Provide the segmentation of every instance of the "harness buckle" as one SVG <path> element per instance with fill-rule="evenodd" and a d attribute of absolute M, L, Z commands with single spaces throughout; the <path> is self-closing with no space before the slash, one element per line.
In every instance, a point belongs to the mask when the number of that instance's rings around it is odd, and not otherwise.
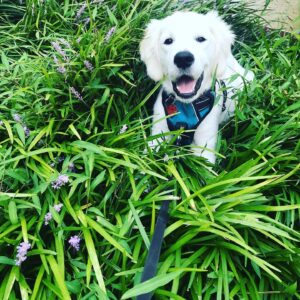
<path fill-rule="evenodd" d="M 167 98 L 165 98 L 165 101 L 166 105 L 171 105 L 175 103 L 175 96 L 173 94 L 169 94 Z"/>
<path fill-rule="evenodd" d="M 188 128 L 188 124 L 185 122 L 177 122 L 175 126 L 175 130 L 179 130 L 182 129 L 186 130 Z"/>

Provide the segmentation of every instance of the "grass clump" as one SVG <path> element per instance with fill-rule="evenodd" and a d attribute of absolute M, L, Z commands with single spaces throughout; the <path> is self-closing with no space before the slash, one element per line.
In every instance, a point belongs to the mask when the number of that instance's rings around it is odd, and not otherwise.
<path fill-rule="evenodd" d="M 85 2 L 28 0 L 16 2 L 4 1 L 0 2 L 0 77 L 0 299 L 127 299 L 145 291 L 145 286 L 138 286 L 154 226 L 156 213 L 162 201 L 172 200 L 169 225 L 166 232 L 158 274 L 146 288 L 155 291 L 155 299 L 300 299 L 298 280 L 300 276 L 299 235 L 300 220 L 299 172 L 299 37 L 291 34 L 281 36 L 278 31 L 265 31 L 260 19 L 249 9 L 238 3 L 226 1 L 200 3 L 192 1 L 89 1 Z M 150 18 L 161 18 L 178 9 L 189 9 L 199 12 L 205 12 L 216 8 L 233 27 L 238 37 L 233 51 L 240 62 L 254 71 L 256 78 L 239 96 L 239 104 L 234 118 L 221 129 L 217 152 L 221 154 L 214 171 L 210 171 L 205 160 L 191 156 L 187 148 L 175 154 L 173 145 L 166 145 L 157 153 L 152 153 L 148 148 L 152 96 L 157 89 L 146 77 L 145 70 L 138 58 L 138 45 L 143 29 Z"/>

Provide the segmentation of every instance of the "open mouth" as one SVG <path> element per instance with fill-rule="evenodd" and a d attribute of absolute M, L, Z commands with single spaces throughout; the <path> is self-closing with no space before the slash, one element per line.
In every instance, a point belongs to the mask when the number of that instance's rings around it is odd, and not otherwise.
<path fill-rule="evenodd" d="M 192 77 L 187 75 L 183 75 L 178 78 L 175 82 L 172 82 L 173 88 L 173 89 L 178 96 L 186 99 L 195 96 L 201 85 L 203 78 L 203 72 L 200 77 L 196 80 Z"/>

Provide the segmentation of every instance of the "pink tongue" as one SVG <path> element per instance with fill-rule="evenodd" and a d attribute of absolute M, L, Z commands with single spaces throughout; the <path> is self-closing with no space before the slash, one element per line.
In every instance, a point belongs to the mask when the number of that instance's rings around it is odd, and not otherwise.
<path fill-rule="evenodd" d="M 196 82 L 195 80 L 190 80 L 192 81 L 184 82 L 184 81 L 179 83 L 178 85 L 177 83 L 177 87 L 178 91 L 182 94 L 191 93 L 194 91 Z"/>

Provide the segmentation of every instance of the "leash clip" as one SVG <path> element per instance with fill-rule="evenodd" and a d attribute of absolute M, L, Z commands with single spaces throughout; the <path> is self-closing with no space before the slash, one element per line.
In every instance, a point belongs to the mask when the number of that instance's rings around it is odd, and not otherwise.
<path fill-rule="evenodd" d="M 185 145 L 185 141 L 186 137 L 185 138 L 184 133 L 181 133 L 177 138 L 175 142 L 175 145 L 179 147 Z M 187 130 L 188 128 L 188 124 L 184 122 L 180 122 L 176 123 L 175 131 L 176 130 Z"/>

